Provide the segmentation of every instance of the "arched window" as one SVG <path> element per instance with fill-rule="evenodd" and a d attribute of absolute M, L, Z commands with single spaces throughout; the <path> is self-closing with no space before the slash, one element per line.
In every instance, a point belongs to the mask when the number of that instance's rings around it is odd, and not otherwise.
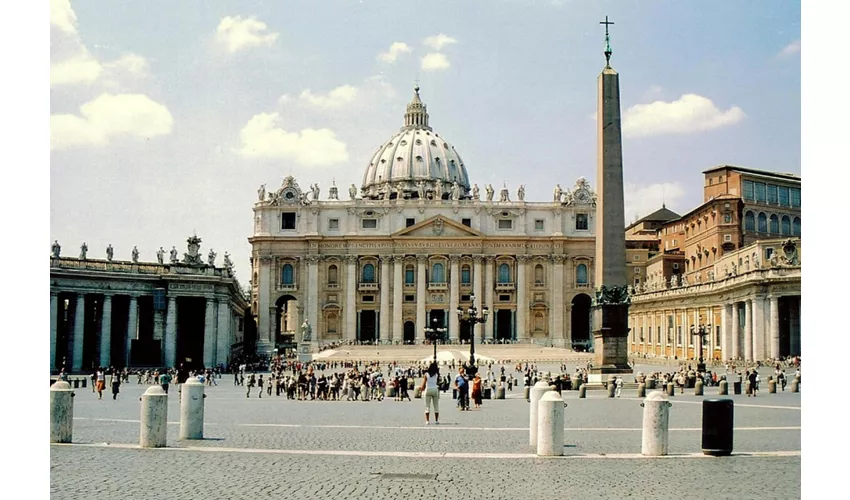
<path fill-rule="evenodd" d="M 750 231 L 755 231 L 755 217 L 753 211 L 747 211 L 745 215 L 745 230 Z"/>
<path fill-rule="evenodd" d="M 770 217 L 769 222 L 769 227 L 770 233 L 775 234 L 779 234 L 779 220 L 776 214 L 772 214 Z"/>
<path fill-rule="evenodd" d="M 498 279 L 498 283 L 510 283 L 511 279 L 510 266 L 506 263 L 502 263 L 499 267 Z"/>
<path fill-rule="evenodd" d="M 587 266 L 584 264 L 579 264 L 576 269 L 576 284 L 588 284 L 587 270 Z"/>
<path fill-rule="evenodd" d="M 461 284 L 466 285 L 472 284 L 471 283 L 471 277 L 470 266 L 466 265 L 464 265 L 461 269 Z"/>
<path fill-rule="evenodd" d="M 541 264 L 537 264 L 534 269 L 534 285 L 544 285 L 544 269 Z"/>
<path fill-rule="evenodd" d="M 791 220 L 789 216 L 786 215 L 782 217 L 781 224 L 781 230 L 780 234 L 783 235 L 791 235 Z"/>
<path fill-rule="evenodd" d="M 362 273 L 362 283 L 375 283 L 375 268 L 373 264 L 367 264 L 363 266 Z"/>
<path fill-rule="evenodd" d="M 294 271 L 293 266 L 289 264 L 285 264 L 282 269 L 281 280 L 282 285 L 294 285 Z"/>
<path fill-rule="evenodd" d="M 793 219 L 793 235 L 796 236 L 801 236 L 801 220 L 798 216 Z"/>
<path fill-rule="evenodd" d="M 415 283 L 415 273 L 414 266 L 412 265 L 407 265 L 405 268 L 405 284 L 409 284 L 411 285 Z"/>
<path fill-rule="evenodd" d="M 759 213 L 758 218 L 758 232 L 763 233 L 767 233 L 768 231 L 767 216 L 763 213 Z"/>
<path fill-rule="evenodd" d="M 328 269 L 328 284 L 333 285 L 338 285 L 338 269 L 336 265 L 331 265 Z"/>
<path fill-rule="evenodd" d="M 438 262 L 433 265 L 432 270 L 431 282 L 436 283 L 445 283 L 445 273 L 443 264 Z"/>

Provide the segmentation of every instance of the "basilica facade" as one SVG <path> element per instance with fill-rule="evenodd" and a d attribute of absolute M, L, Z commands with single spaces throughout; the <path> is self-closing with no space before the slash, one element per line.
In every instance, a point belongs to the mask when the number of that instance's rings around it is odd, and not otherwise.
<path fill-rule="evenodd" d="M 366 167 L 359 190 L 353 183 L 341 199 L 335 185 L 322 200 L 318 184 L 303 189 L 292 175 L 285 178 L 278 189 L 260 188 L 253 211 L 251 307 L 257 326 L 257 352 L 272 352 L 288 334 L 308 332 L 313 342 L 422 343 L 428 328 L 437 328 L 448 342 L 467 342 L 473 334 L 477 342 L 521 341 L 561 347 L 587 347 L 590 343 L 590 311 L 594 271 L 596 193 L 583 177 L 569 187 L 554 186 L 552 201 L 526 202 L 524 185 L 512 190 L 475 184 L 457 150 L 429 125 L 429 115 L 416 87 L 400 130 L 379 146 Z M 473 306 L 490 310 L 487 322 L 473 325 L 458 317 L 457 310 Z"/>

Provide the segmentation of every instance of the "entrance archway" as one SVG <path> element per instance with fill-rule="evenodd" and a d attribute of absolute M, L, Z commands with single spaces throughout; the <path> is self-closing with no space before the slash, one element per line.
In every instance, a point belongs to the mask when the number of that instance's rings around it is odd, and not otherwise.
<path fill-rule="evenodd" d="M 376 339 L 376 328 L 377 324 L 376 319 L 376 311 L 372 310 L 364 310 L 360 312 L 360 319 L 359 340 L 362 342 L 374 342 Z"/>
<path fill-rule="evenodd" d="M 496 311 L 495 318 L 496 322 L 495 327 L 495 340 L 513 340 L 513 311 L 506 309 L 501 309 Z"/>
<path fill-rule="evenodd" d="M 591 298 L 585 294 L 578 294 L 572 299 L 571 322 L 571 336 L 573 349 L 587 351 L 592 347 L 590 331 L 590 316 Z"/>
<path fill-rule="evenodd" d="M 275 305 L 276 309 L 275 322 L 275 334 L 273 340 L 276 349 L 281 344 L 286 344 L 299 341 L 299 337 L 295 334 L 298 332 L 301 323 L 299 315 L 298 301 L 293 295 L 283 295 L 276 300 Z"/>
<path fill-rule="evenodd" d="M 404 344 L 411 344 L 415 343 L 415 325 L 413 321 L 408 321 L 404 323 L 403 330 L 403 338 Z"/>

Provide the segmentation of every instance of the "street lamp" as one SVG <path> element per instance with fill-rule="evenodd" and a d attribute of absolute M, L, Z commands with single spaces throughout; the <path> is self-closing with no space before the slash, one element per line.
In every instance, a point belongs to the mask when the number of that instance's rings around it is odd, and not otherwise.
<path fill-rule="evenodd" d="M 703 339 L 711 334 L 712 324 L 707 324 L 705 325 L 701 324 L 699 325 L 691 325 L 690 330 L 691 335 L 699 337 L 698 348 L 698 359 L 697 372 L 705 372 L 705 365 L 703 357 Z"/>
<path fill-rule="evenodd" d="M 470 294 L 470 307 L 465 311 L 459 305 L 456 311 L 458 316 L 459 322 L 464 320 L 470 323 L 472 328 L 472 333 L 470 336 L 470 357 L 467 372 L 473 378 L 477 371 L 475 364 L 475 352 L 474 347 L 475 343 L 474 328 L 475 324 L 482 324 L 486 322 L 490 311 L 487 306 L 483 306 L 480 316 L 478 310 L 475 306 L 475 294 Z"/>
<path fill-rule="evenodd" d="M 432 317 L 432 326 L 424 328 L 425 335 L 428 340 L 432 342 L 434 349 L 434 362 L 438 361 L 437 360 L 437 343 L 439 339 L 441 339 L 446 331 L 446 328 L 442 327 L 439 327 L 439 319 L 436 317 Z"/>

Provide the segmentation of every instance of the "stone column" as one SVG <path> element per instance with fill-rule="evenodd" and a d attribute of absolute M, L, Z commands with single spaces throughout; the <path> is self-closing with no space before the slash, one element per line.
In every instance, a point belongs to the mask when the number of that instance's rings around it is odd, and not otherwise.
<path fill-rule="evenodd" d="M 170 368 L 175 366 L 176 358 L 176 334 L 177 308 L 176 297 L 172 295 L 168 297 L 168 302 L 166 316 L 166 322 L 164 344 L 164 362 L 165 366 Z"/>
<path fill-rule="evenodd" d="M 393 257 L 393 292 L 392 315 L 391 340 L 396 341 L 403 341 L 403 316 L 404 272 L 405 263 L 404 260 L 404 255 L 400 254 Z"/>
<path fill-rule="evenodd" d="M 261 256 L 259 261 L 258 280 L 259 304 L 256 312 L 257 330 L 257 350 L 258 354 L 264 354 L 270 352 L 273 348 L 275 341 L 274 334 L 275 322 L 273 321 L 276 313 L 270 313 L 270 308 L 275 309 L 274 305 L 269 303 L 271 295 L 272 297 L 275 278 L 272 274 L 271 268 L 273 264 L 273 259 L 269 256 Z"/>
<path fill-rule="evenodd" d="M 130 299 L 128 320 L 125 339 L 125 366 L 130 366 L 132 345 L 131 340 L 137 338 L 138 322 L 138 296 L 135 295 L 131 295 Z"/>
<path fill-rule="evenodd" d="M 721 339 L 722 361 L 725 361 L 732 356 L 732 349 L 731 345 L 732 335 L 732 321 L 734 313 L 732 304 L 722 304 L 721 315 Z"/>
<path fill-rule="evenodd" d="M 209 295 L 206 299 L 204 330 L 203 363 L 205 367 L 210 367 L 214 365 L 214 359 L 216 351 L 216 341 L 215 320 L 216 316 L 215 305 L 215 299 Z"/>
<path fill-rule="evenodd" d="M 424 329 L 427 325 L 426 314 L 426 298 L 427 294 L 426 287 L 426 271 L 427 255 L 417 255 L 417 292 L 416 299 L 417 303 L 416 310 L 416 319 L 415 338 L 417 343 L 421 343 L 424 338 Z"/>
<path fill-rule="evenodd" d="M 753 345 L 753 360 L 762 360 L 766 358 L 765 332 L 765 324 L 764 298 L 757 296 L 752 299 L 752 323 L 753 335 L 752 339 Z"/>
<path fill-rule="evenodd" d="M 516 281 L 517 297 L 516 338 L 521 341 L 529 338 L 528 330 L 527 313 L 529 308 L 526 291 L 527 287 L 526 270 L 530 257 L 526 255 L 517 255 L 517 277 Z"/>
<path fill-rule="evenodd" d="M 553 265 L 553 274 L 550 280 L 552 292 L 550 298 L 550 338 L 554 346 L 567 347 L 571 347 L 570 333 L 564 330 L 564 296 L 563 292 L 564 286 L 563 274 L 564 266 L 564 255 L 555 255 L 552 257 Z"/>
<path fill-rule="evenodd" d="M 573 349 L 572 342 L 572 333 L 571 329 L 572 319 L 572 304 L 565 301 L 563 308 L 563 327 L 565 338 L 565 347 L 569 349 Z"/>
<path fill-rule="evenodd" d="M 318 265 L 321 257 L 317 255 L 311 255 L 307 257 L 307 280 L 305 285 L 308 301 L 306 310 L 307 314 L 307 318 L 310 324 L 312 331 L 311 342 L 318 342 L 320 334 L 319 323 L 319 280 Z M 300 335 L 300 325 L 298 325 L 299 331 Z"/>
<path fill-rule="evenodd" d="M 483 273 L 482 264 L 484 259 L 483 255 L 474 255 L 473 258 L 474 262 L 473 269 L 473 292 L 476 298 L 476 308 L 480 311 L 482 311 L 484 306 L 492 308 L 492 303 L 485 302 L 485 298 L 482 291 L 482 284 L 483 280 L 482 271 Z M 476 344 L 480 343 L 483 339 L 482 334 L 482 323 L 476 323 L 473 328 L 473 336 L 474 334 Z M 488 318 L 487 322 L 492 324 L 493 318 Z"/>
<path fill-rule="evenodd" d="M 357 318 L 356 304 L 357 280 L 356 274 L 357 256 L 349 254 L 346 258 L 346 278 L 345 283 L 346 291 L 345 314 L 345 331 L 344 336 L 346 340 L 352 341 L 356 340 Z"/>
<path fill-rule="evenodd" d="M 217 309 L 218 309 L 216 351 L 214 362 L 215 365 L 223 365 L 226 367 L 229 362 L 230 348 L 233 343 L 232 324 L 232 312 L 230 306 L 230 298 L 219 298 Z"/>
<path fill-rule="evenodd" d="M 449 337 L 451 341 L 459 341 L 459 320 L 456 311 L 459 305 L 459 290 L 460 286 L 459 265 L 459 257 L 453 254 L 450 258 L 450 310 L 448 311 L 449 321 Z"/>
<path fill-rule="evenodd" d="M 744 360 L 750 361 L 754 359 L 753 354 L 753 324 L 752 315 L 753 305 L 751 299 L 747 299 L 744 303 L 745 311 L 744 340 Z"/>
<path fill-rule="evenodd" d="M 380 318 L 378 339 L 391 341 L 393 337 L 390 328 L 391 311 L 390 304 L 390 290 L 393 278 L 391 269 L 392 256 L 386 255 L 380 257 L 381 264 L 380 277 L 380 307 L 379 312 Z"/>
<path fill-rule="evenodd" d="M 494 300 L 494 257 L 490 256 L 486 256 L 484 260 L 485 270 L 484 291 L 486 303 L 491 309 L 491 317 L 484 325 L 484 338 L 489 339 L 494 339 L 494 329 L 496 312 Z"/>
<path fill-rule="evenodd" d="M 111 323 L 112 301 L 112 295 L 105 294 L 103 299 L 101 325 L 100 332 L 100 359 L 99 364 L 103 367 L 107 367 L 111 366 Z"/>
<path fill-rule="evenodd" d="M 58 318 L 58 306 L 59 302 L 58 297 L 58 292 L 51 291 L 50 294 L 50 368 L 51 373 L 55 370 L 56 364 L 56 350 L 57 340 Z"/>
<path fill-rule="evenodd" d="M 770 336 L 770 357 L 775 359 L 780 357 L 780 352 L 779 308 L 779 296 L 769 296 L 770 310 L 770 322 L 769 326 Z"/>

